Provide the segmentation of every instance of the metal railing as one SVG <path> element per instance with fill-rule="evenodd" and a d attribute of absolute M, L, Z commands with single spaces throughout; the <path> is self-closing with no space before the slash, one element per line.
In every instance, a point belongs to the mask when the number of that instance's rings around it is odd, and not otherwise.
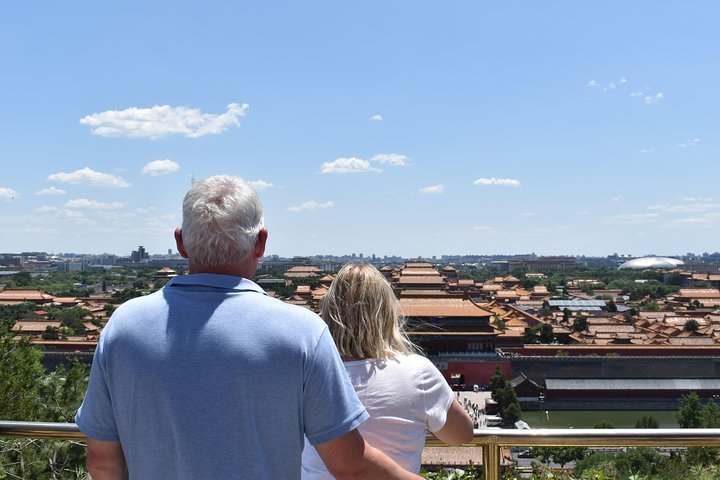
<path fill-rule="evenodd" d="M 466 446 L 478 446 L 482 448 L 483 479 L 500 480 L 501 448 L 518 446 L 585 447 L 661 447 L 720 446 L 720 429 L 538 429 L 530 430 L 480 429 L 475 431 L 474 441 Z M 57 440 L 85 440 L 86 438 L 74 423 L 28 422 L 0 421 L 0 437 L 44 439 Z M 433 446 L 445 445 L 430 435 L 426 445 Z"/>

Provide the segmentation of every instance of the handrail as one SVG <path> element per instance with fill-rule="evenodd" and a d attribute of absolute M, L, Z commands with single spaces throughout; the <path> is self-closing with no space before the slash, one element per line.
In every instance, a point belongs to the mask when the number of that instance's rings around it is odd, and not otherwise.
<path fill-rule="evenodd" d="M 540 429 L 522 430 L 500 429 L 475 429 L 473 441 L 465 446 L 482 446 L 484 479 L 500 479 L 501 447 L 524 446 L 546 446 L 563 447 L 574 446 L 597 447 L 620 446 L 678 447 L 701 446 L 720 446 L 720 429 Z M 32 422 L 0 421 L 0 437 L 64 440 L 86 440 L 85 436 L 74 423 Z M 446 445 L 433 437 L 428 436 L 427 445 Z"/>
<path fill-rule="evenodd" d="M 81 432 L 75 423 L 41 422 L 5 421 L 0 421 L 0 437 L 41 439 L 64 440 L 86 440 L 86 436 Z"/>

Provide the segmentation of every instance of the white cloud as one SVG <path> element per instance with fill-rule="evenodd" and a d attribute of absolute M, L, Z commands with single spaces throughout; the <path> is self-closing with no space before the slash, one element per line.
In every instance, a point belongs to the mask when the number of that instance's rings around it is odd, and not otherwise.
<path fill-rule="evenodd" d="M 657 94 L 653 95 L 648 95 L 644 97 L 644 100 L 645 104 L 654 104 L 660 102 L 664 97 L 664 96 L 663 92 L 658 92 Z"/>
<path fill-rule="evenodd" d="M 720 208 L 720 204 L 710 203 L 693 203 L 691 204 L 684 204 L 672 206 L 667 208 L 666 210 L 672 212 L 697 212 L 710 210 Z"/>
<path fill-rule="evenodd" d="M 261 191 L 274 187 L 274 184 L 267 182 L 263 180 L 257 180 L 253 181 L 250 181 L 247 183 L 257 191 Z"/>
<path fill-rule="evenodd" d="M 594 80 L 590 80 L 586 85 L 588 87 L 594 87 L 598 86 L 598 82 Z"/>
<path fill-rule="evenodd" d="M 624 85 L 627 81 L 627 79 L 623 77 L 617 82 Z"/>
<path fill-rule="evenodd" d="M 220 114 L 206 114 L 197 108 L 162 106 L 156 105 L 150 108 L 141 108 L 133 107 L 122 110 L 111 110 L 86 116 L 80 119 L 81 124 L 90 126 L 94 135 L 109 137 L 147 138 L 156 139 L 175 134 L 179 134 L 189 138 L 196 138 L 211 134 L 219 134 L 225 131 L 229 126 L 240 126 L 239 118 L 245 116 L 245 111 L 249 108 L 248 104 L 231 103 L 227 107 L 227 112 Z"/>
<path fill-rule="evenodd" d="M 332 162 L 324 162 L 322 165 L 321 173 L 326 174 L 326 173 L 335 174 L 355 173 L 374 172 L 380 172 L 382 171 L 371 166 L 369 161 L 354 157 L 349 158 L 339 158 Z"/>
<path fill-rule="evenodd" d="M 614 224 L 634 224 L 651 223 L 655 221 L 660 214 L 654 213 L 648 213 L 646 214 L 621 214 L 613 216 L 608 217 L 605 219 L 605 223 Z"/>
<path fill-rule="evenodd" d="M 348 173 L 382 172 L 383 171 L 372 166 L 371 162 L 382 164 L 387 164 L 393 166 L 404 166 L 408 165 L 408 157 L 404 155 L 395 153 L 381 153 L 373 156 L 369 161 L 355 157 L 345 157 L 339 158 L 332 162 L 323 162 L 321 169 L 321 173 L 341 174 Z"/>
<path fill-rule="evenodd" d="M 446 186 L 442 184 L 437 184 L 439 185 L 436 185 L 425 187 L 419 189 L 420 192 L 426 194 L 441 194 L 445 191 Z"/>
<path fill-rule="evenodd" d="M 92 209 L 101 209 L 105 210 L 110 209 L 118 209 L 124 207 L 124 203 L 118 202 L 106 203 L 93 200 L 80 198 L 68 201 L 64 206 L 67 209 L 79 208 Z"/>
<path fill-rule="evenodd" d="M 110 174 L 93 171 L 91 168 L 86 167 L 71 173 L 61 172 L 49 175 L 48 180 L 74 184 L 86 184 L 95 186 L 124 188 L 132 185 L 120 177 Z"/>
<path fill-rule="evenodd" d="M 612 82 L 608 84 L 603 90 L 615 89 L 617 87 L 615 83 Z"/>
<path fill-rule="evenodd" d="M 473 231 L 479 232 L 483 234 L 494 235 L 498 235 L 496 234 L 501 233 L 496 229 L 490 226 L 480 225 L 482 226 L 476 226 L 472 227 Z"/>
<path fill-rule="evenodd" d="M 720 212 L 716 212 L 714 213 L 707 213 L 701 216 L 695 217 L 689 217 L 678 219 L 672 222 L 670 222 L 665 226 L 672 227 L 689 227 L 693 226 L 706 228 L 720 225 Z"/>
<path fill-rule="evenodd" d="M 17 196 L 19 196 L 19 193 L 12 189 L 3 187 L 0 187 L 0 200 L 3 200 L 8 201 L 13 199 Z"/>
<path fill-rule="evenodd" d="M 513 187 L 517 187 L 521 185 L 520 181 L 516 179 L 512 179 L 508 178 L 503 179 L 493 178 L 480 178 L 476 179 L 473 183 L 479 186 L 488 186 L 493 185 Z"/>
<path fill-rule="evenodd" d="M 687 218 L 679 219 L 672 222 L 676 224 L 687 225 L 707 225 L 712 223 L 710 219 L 706 218 L 698 217 L 689 217 Z"/>
<path fill-rule="evenodd" d="M 74 224 L 85 225 L 92 224 L 96 223 L 85 217 L 84 213 L 74 210 L 64 209 L 59 212 L 61 217 L 62 217 L 67 221 L 69 221 Z"/>
<path fill-rule="evenodd" d="M 393 153 L 388 154 L 378 154 L 374 156 L 369 160 L 372 162 L 376 162 L 382 164 L 388 164 L 394 166 L 406 166 L 408 158 L 405 155 Z"/>
<path fill-rule="evenodd" d="M 621 201 L 621 198 L 619 197 L 614 197 L 609 200 L 613 203 L 617 203 Z"/>
<path fill-rule="evenodd" d="M 178 171 L 180 168 L 179 164 L 169 159 L 162 160 L 155 160 L 148 163 L 142 168 L 142 174 L 153 176 L 157 176 L 164 175 Z"/>
<path fill-rule="evenodd" d="M 37 195 L 65 195 L 67 192 L 64 190 L 56 188 L 51 186 L 51 187 L 40 190 L 35 194 Z"/>
<path fill-rule="evenodd" d="M 680 148 L 686 148 L 690 147 L 690 148 L 694 147 L 699 143 L 700 139 L 698 138 L 693 138 L 695 139 L 690 139 L 683 143 L 678 144 L 676 145 Z"/>
<path fill-rule="evenodd" d="M 634 91 L 629 94 L 630 97 L 640 97 L 646 95 L 642 92 L 640 91 Z"/>
<path fill-rule="evenodd" d="M 145 207 L 147 208 L 140 207 L 135 209 L 135 212 L 138 213 L 142 214 L 151 213 L 156 208 L 151 206 L 152 207 Z"/>
<path fill-rule="evenodd" d="M 60 234 L 59 230 L 54 228 L 50 228 L 40 226 L 24 228 L 21 230 L 24 234 L 36 236 L 54 236 Z"/>
<path fill-rule="evenodd" d="M 720 204 L 714 203 L 713 199 L 685 199 L 686 203 L 674 205 L 662 204 L 649 205 L 648 210 L 657 210 L 669 212 L 678 212 L 682 213 L 689 212 L 702 212 L 704 211 L 720 209 Z"/>
<path fill-rule="evenodd" d="M 379 114 L 375 114 L 368 118 L 372 121 L 382 121 L 384 120 L 383 116 Z"/>
<path fill-rule="evenodd" d="M 640 150 L 640 153 L 643 154 L 649 154 L 654 152 L 655 150 L 654 146 L 649 148 L 644 148 Z"/>
<path fill-rule="evenodd" d="M 51 206 L 47 205 L 44 205 L 35 209 L 34 210 L 34 211 L 42 213 L 54 212 L 58 210 L 56 207 Z"/>
<path fill-rule="evenodd" d="M 527 217 L 531 217 L 535 215 L 533 212 L 524 212 L 520 214 L 520 216 Z"/>
<path fill-rule="evenodd" d="M 309 201 L 303 203 L 300 205 L 287 208 L 288 211 L 295 212 L 308 211 L 320 209 L 325 209 L 334 207 L 334 202 L 330 201 L 323 203 L 319 203 L 315 201 Z"/>

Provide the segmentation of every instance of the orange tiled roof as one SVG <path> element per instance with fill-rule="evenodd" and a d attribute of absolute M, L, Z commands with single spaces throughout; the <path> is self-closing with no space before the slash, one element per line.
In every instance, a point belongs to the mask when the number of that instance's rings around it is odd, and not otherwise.
<path fill-rule="evenodd" d="M 433 268 L 431 263 L 425 262 L 409 262 L 405 264 L 404 268 Z"/>
<path fill-rule="evenodd" d="M 11 330 L 15 332 L 36 333 L 40 333 L 45 332 L 47 327 L 59 328 L 61 325 L 61 321 L 18 321 L 12 326 Z"/>
<path fill-rule="evenodd" d="M 431 276 L 403 275 L 399 278 L 398 283 L 400 285 L 414 284 L 423 285 L 444 285 L 444 279 L 440 276 Z"/>
<path fill-rule="evenodd" d="M 26 289 L 7 289 L 0 292 L 0 301 L 18 301 L 22 302 L 27 301 L 35 302 L 42 301 L 49 301 L 53 299 L 53 296 L 44 293 L 38 290 Z"/>
<path fill-rule="evenodd" d="M 440 272 L 433 268 L 406 268 L 402 270 L 401 277 L 406 276 L 420 276 L 441 277 Z"/>
<path fill-rule="evenodd" d="M 424 298 L 400 297 L 400 308 L 403 316 L 410 317 L 466 317 L 489 318 L 492 314 L 469 300 L 462 298 Z"/>
<path fill-rule="evenodd" d="M 716 289 L 680 289 L 678 293 L 679 297 L 695 299 L 720 299 L 720 290 Z"/>
<path fill-rule="evenodd" d="M 407 298 L 411 297 L 415 298 L 422 297 L 450 297 L 450 295 L 447 291 L 438 289 L 411 289 L 407 290 L 402 290 L 399 294 L 401 298 Z"/>

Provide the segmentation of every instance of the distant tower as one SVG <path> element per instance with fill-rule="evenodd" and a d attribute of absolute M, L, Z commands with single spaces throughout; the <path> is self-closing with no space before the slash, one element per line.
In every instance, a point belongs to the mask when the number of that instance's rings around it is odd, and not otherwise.
<path fill-rule="evenodd" d="M 145 250 L 144 246 L 139 246 L 137 251 L 132 251 L 131 255 L 131 259 L 133 263 L 139 263 L 144 261 L 145 260 L 149 259 L 149 255 L 147 251 Z"/>

